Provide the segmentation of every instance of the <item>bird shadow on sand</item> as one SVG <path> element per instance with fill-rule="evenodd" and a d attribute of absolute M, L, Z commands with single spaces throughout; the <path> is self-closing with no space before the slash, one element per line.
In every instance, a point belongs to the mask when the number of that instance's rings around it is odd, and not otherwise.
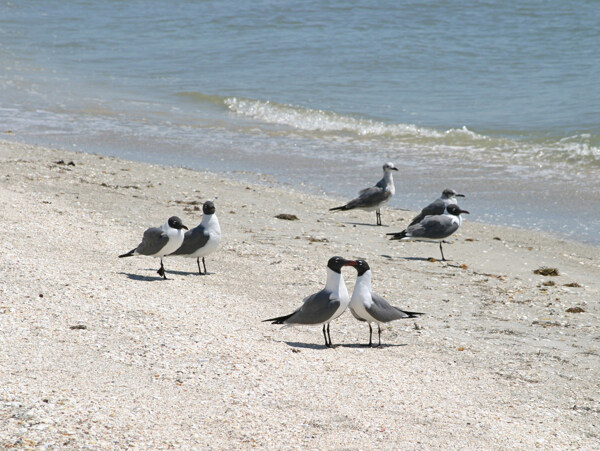
<path fill-rule="evenodd" d="M 197 271 L 187 271 L 169 270 L 168 272 L 167 270 L 167 275 L 169 274 L 185 276 L 190 276 L 194 275 L 198 276 L 202 276 L 216 274 L 210 272 L 201 274 Z"/>
<path fill-rule="evenodd" d="M 343 343 L 338 345 L 334 345 L 334 346 L 346 348 L 365 349 L 376 349 L 400 347 L 407 346 L 407 344 L 395 344 L 383 343 L 379 346 L 369 346 L 369 345 L 365 343 L 365 344 L 358 343 L 346 344 Z"/>
<path fill-rule="evenodd" d="M 401 257 L 403 256 L 397 257 L 393 257 L 389 255 L 383 255 L 382 253 L 381 257 L 386 258 L 392 260 L 399 260 L 420 261 L 430 261 L 434 260 L 437 261 L 441 261 L 441 260 L 430 257 Z"/>
<path fill-rule="evenodd" d="M 349 344 L 339 343 L 341 344 L 335 344 L 334 342 L 333 349 L 338 348 L 371 349 L 383 348 L 392 347 L 398 347 L 407 346 L 407 344 L 385 344 L 385 343 L 380 346 L 374 347 L 370 347 L 366 344 L 355 343 Z M 299 348 L 319 350 L 324 350 L 331 349 L 322 344 L 308 343 L 294 342 L 284 341 L 284 343 L 293 348 Z"/>
<path fill-rule="evenodd" d="M 390 227 L 390 226 L 385 224 L 379 225 L 371 223 L 367 223 L 351 222 L 344 222 L 344 224 L 349 225 L 356 226 L 360 226 L 379 227 Z"/>
<path fill-rule="evenodd" d="M 164 280 L 162 277 L 158 276 L 144 276 L 142 275 L 123 272 L 119 272 L 118 274 L 126 275 L 129 279 L 139 281 L 150 281 L 148 282 L 156 281 L 160 281 Z"/>
<path fill-rule="evenodd" d="M 324 344 L 306 343 L 296 342 L 292 342 L 284 341 L 284 343 L 293 348 L 301 348 L 308 349 L 323 350 L 328 349 Z"/>

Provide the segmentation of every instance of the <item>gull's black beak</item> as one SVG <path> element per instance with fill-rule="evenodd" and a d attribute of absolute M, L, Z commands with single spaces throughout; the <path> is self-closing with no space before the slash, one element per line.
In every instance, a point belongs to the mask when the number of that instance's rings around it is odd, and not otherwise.
<path fill-rule="evenodd" d="M 399 169 L 395 167 L 393 167 L 390 169 L 397 171 L 399 171 Z"/>
<path fill-rule="evenodd" d="M 187 226 L 183 225 L 182 226 L 181 225 L 182 229 L 189 230 Z"/>
<path fill-rule="evenodd" d="M 465 195 L 463 194 L 455 194 L 456 197 L 463 197 L 464 199 Z"/>
<path fill-rule="evenodd" d="M 465 213 L 466 214 L 470 214 L 470 212 L 465 210 L 460 209 L 459 214 Z"/>
<path fill-rule="evenodd" d="M 344 266 L 356 266 L 356 262 L 353 260 L 346 260 L 344 264 Z"/>

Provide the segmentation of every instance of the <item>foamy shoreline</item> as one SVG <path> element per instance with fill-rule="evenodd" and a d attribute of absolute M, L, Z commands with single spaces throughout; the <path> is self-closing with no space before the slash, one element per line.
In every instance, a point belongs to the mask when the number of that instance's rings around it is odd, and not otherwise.
<path fill-rule="evenodd" d="M 423 243 L 390 243 L 384 233 L 402 228 L 412 213 L 387 209 L 383 211 L 384 228 L 371 227 L 375 214 L 363 212 L 329 213 L 327 209 L 341 200 L 301 193 L 266 182 L 260 186 L 226 179 L 226 175 L 149 165 L 111 158 L 0 141 L 0 191 L 3 228 L 0 324 L 3 351 L 0 355 L 0 439 L 1 447 L 64 449 L 238 449 L 242 448 L 387 449 L 597 449 L 600 445 L 600 332 L 598 299 L 600 292 L 600 249 L 533 232 L 466 222 L 451 246 L 444 246 L 448 264 L 426 260 L 440 255 L 437 246 Z M 346 314 L 332 324 L 331 333 L 336 349 L 324 349 L 319 328 L 278 329 L 259 320 L 292 311 L 304 297 L 323 286 L 327 258 L 336 254 L 370 261 L 375 291 L 399 306 L 427 313 L 416 321 L 394 323 L 383 331 L 383 349 L 367 349 L 368 328 Z M 122 261 L 115 257 L 137 244 L 145 227 L 162 224 L 173 213 L 194 227 L 202 216 L 193 203 L 214 198 L 223 233 L 222 248 L 206 260 L 210 276 L 198 277 L 193 259 L 166 259 L 168 281 L 159 280 L 156 260 L 140 257 Z M 558 267 L 560 276 L 552 278 L 532 274 L 540 266 Z M 349 267 L 342 272 L 351 291 L 355 273 Z M 298 222 L 275 219 L 278 213 L 296 214 Z M 583 313 L 566 312 L 579 306 Z"/>

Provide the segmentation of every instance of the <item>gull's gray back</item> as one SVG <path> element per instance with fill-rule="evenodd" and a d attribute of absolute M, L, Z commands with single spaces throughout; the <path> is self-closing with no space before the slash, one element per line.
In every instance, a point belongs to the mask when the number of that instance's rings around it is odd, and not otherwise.
<path fill-rule="evenodd" d="M 174 252 L 170 255 L 188 255 L 193 253 L 199 249 L 205 246 L 208 241 L 210 237 L 208 233 L 203 225 L 199 225 L 191 230 L 185 233 L 184 238 L 183 244 Z"/>
<path fill-rule="evenodd" d="M 136 249 L 136 252 L 141 255 L 154 255 L 160 252 L 160 251 L 169 241 L 167 234 L 160 228 L 154 227 L 146 230 L 144 233 L 142 241 Z"/>
<path fill-rule="evenodd" d="M 366 307 L 367 312 L 374 318 L 378 321 L 383 322 L 387 322 L 392 321 L 397 319 L 406 318 L 410 316 L 393 306 L 388 303 L 385 299 L 378 295 L 374 293 L 371 294 L 373 302 L 370 307 Z"/>
<path fill-rule="evenodd" d="M 348 205 L 349 208 L 357 208 L 372 207 L 376 206 L 380 204 L 386 200 L 391 196 L 390 192 L 378 186 L 374 186 L 361 190 L 359 194 L 359 197 L 349 202 Z"/>
<path fill-rule="evenodd" d="M 306 325 L 311 324 L 319 324 L 327 322 L 335 313 L 340 306 L 341 303 L 338 299 L 330 300 L 331 291 L 322 290 L 305 298 L 300 308 L 289 318 L 284 322 L 287 324 L 302 324 Z"/>
<path fill-rule="evenodd" d="M 409 225 L 413 225 L 423 220 L 426 216 L 437 215 L 443 215 L 445 211 L 446 206 L 445 201 L 439 198 L 421 210 L 421 212 L 413 219 Z"/>
<path fill-rule="evenodd" d="M 420 223 L 409 226 L 406 230 L 407 235 L 416 238 L 442 239 L 449 236 L 458 229 L 459 225 L 455 220 L 454 222 L 451 215 L 436 215 L 434 216 L 427 216 Z"/>

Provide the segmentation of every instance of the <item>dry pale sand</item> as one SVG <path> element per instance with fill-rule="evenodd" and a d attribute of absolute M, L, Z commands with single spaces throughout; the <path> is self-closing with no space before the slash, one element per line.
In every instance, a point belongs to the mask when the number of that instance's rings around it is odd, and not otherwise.
<path fill-rule="evenodd" d="M 224 175 L 148 165 L 99 156 L 0 142 L 0 217 L 2 227 L 0 261 L 0 447 L 23 449 L 497 449 L 600 449 L 600 250 L 535 232 L 477 224 L 474 210 L 445 252 L 449 263 L 427 260 L 440 255 L 436 244 L 388 242 L 385 232 L 401 230 L 412 213 L 384 209 L 384 227 L 373 227 L 375 213 L 357 212 L 330 213 L 327 209 L 344 200 L 308 195 L 277 186 L 259 174 L 254 184 L 233 180 L 237 174 Z M 374 290 L 398 306 L 427 313 L 416 321 L 397 321 L 384 329 L 382 349 L 365 349 L 369 329 L 346 313 L 331 325 L 335 349 L 325 349 L 320 328 L 279 328 L 260 320 L 293 311 L 303 298 L 324 286 L 326 259 L 337 254 L 349 258 L 367 258 L 373 270 Z M 223 232 L 221 249 L 206 259 L 210 276 L 198 276 L 194 259 L 170 258 L 165 263 L 171 280 L 163 281 L 157 276 L 158 261 L 147 257 L 116 258 L 138 244 L 145 227 L 161 225 L 173 214 L 192 227 L 202 218 L 196 204 L 214 198 Z M 541 266 L 557 267 L 561 275 L 547 278 L 532 272 Z M 355 270 L 343 268 L 348 288 L 354 287 Z M 298 221 L 276 219 L 279 213 L 295 214 Z M 469 209 L 469 198 L 460 203 Z"/>

